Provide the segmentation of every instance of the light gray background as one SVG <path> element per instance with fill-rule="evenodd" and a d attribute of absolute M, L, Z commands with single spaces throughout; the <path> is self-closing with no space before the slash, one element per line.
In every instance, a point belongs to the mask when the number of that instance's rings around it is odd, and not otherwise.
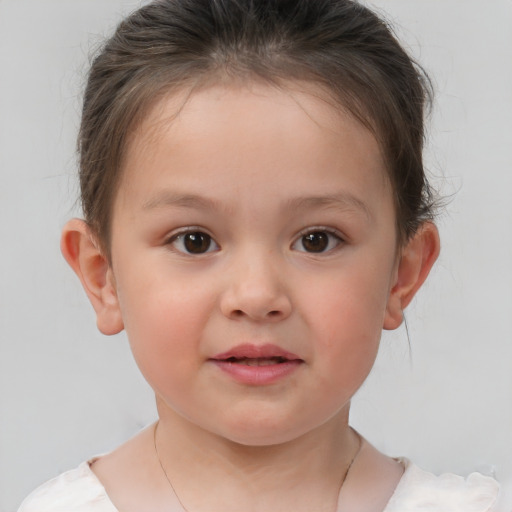
<path fill-rule="evenodd" d="M 398 33 L 434 78 L 437 96 L 426 159 L 436 184 L 451 200 L 439 222 L 443 242 L 442 255 L 429 281 L 408 312 L 411 351 L 404 328 L 384 336 L 381 353 L 372 375 L 354 401 L 353 424 L 372 442 L 391 455 L 405 455 L 430 471 L 467 473 L 476 470 L 495 474 L 508 487 L 512 479 L 512 150 L 512 6 L 511 0 L 375 0 L 372 4 L 399 25 Z M 108 339 L 97 333 L 92 311 L 77 280 L 62 260 L 59 250 L 59 230 L 67 218 L 77 214 L 74 146 L 82 86 L 90 50 L 139 2 L 118 0 L 0 0 L 0 491 L 0 512 L 14 511 L 24 496 L 38 484 L 94 455 L 111 449 L 155 418 L 152 395 L 132 361 L 124 335 Z"/>

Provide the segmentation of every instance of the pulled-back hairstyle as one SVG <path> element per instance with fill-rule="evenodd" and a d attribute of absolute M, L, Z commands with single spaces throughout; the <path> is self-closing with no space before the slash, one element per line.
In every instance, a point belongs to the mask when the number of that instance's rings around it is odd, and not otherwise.
<path fill-rule="evenodd" d="M 307 80 L 322 86 L 342 109 L 346 110 L 373 132 L 381 147 L 394 193 L 399 242 L 404 243 L 416 230 L 421 223 L 432 216 L 432 198 L 423 168 L 424 107 L 430 96 L 429 80 L 401 47 L 386 24 L 367 8 L 352 0 L 157 0 L 143 7 L 124 20 L 93 61 L 85 94 L 79 140 L 81 197 L 85 218 L 108 256 L 112 205 L 119 182 L 128 136 L 148 112 L 149 107 L 163 95 L 178 89 L 223 80 L 262 80 L 277 84 L 287 80 Z"/>

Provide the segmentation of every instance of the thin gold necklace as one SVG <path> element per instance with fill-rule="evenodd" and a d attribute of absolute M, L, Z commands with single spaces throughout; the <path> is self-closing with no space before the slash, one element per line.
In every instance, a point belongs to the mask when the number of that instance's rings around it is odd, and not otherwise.
<path fill-rule="evenodd" d="M 158 451 L 156 435 L 159 422 L 157 421 L 154 428 L 154 434 L 153 438 L 155 451 L 157 459 L 164 475 L 174 495 L 185 512 L 189 512 L 181 500 L 168 475 L 163 465 Z M 342 479 L 338 489 L 338 496 L 337 503 L 343 486 L 345 482 L 350 470 L 360 451 L 362 446 L 362 439 L 360 435 L 356 433 L 358 440 L 358 447 L 355 453 L 347 467 L 345 471 Z"/>

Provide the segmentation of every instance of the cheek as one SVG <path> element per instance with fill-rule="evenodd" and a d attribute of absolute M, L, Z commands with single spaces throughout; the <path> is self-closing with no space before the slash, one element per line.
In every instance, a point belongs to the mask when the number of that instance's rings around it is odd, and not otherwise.
<path fill-rule="evenodd" d="M 374 338 L 376 333 L 380 338 L 389 292 L 389 285 L 387 280 L 381 279 L 367 270 L 360 272 L 339 272 L 335 275 L 329 275 L 321 279 L 317 278 L 305 284 L 302 300 L 306 305 L 310 321 L 315 323 L 318 329 L 323 330 L 327 341 L 335 339 L 339 336 L 346 337 L 350 334 L 357 335 L 361 339 Z"/>
<path fill-rule="evenodd" d="M 387 281 L 381 281 L 368 270 L 361 272 L 341 272 L 322 281 L 316 280 L 306 287 L 307 292 L 303 298 L 309 304 L 306 316 L 306 320 L 312 333 L 315 333 L 317 355 L 330 366 L 336 376 L 336 368 L 345 375 L 339 377 L 356 381 L 364 380 L 373 365 L 378 349 L 381 336 L 388 294 Z"/>
<path fill-rule="evenodd" d="M 125 287 L 121 288 L 120 303 L 126 330 L 134 357 L 140 369 L 150 384 L 156 384 L 171 379 L 180 380 L 190 371 L 190 367 L 198 364 L 201 347 L 201 342 L 204 325 L 213 306 L 213 299 L 205 295 L 201 287 L 191 288 L 176 282 L 170 285 L 162 280 L 147 280 L 141 283 L 131 283 Z"/>

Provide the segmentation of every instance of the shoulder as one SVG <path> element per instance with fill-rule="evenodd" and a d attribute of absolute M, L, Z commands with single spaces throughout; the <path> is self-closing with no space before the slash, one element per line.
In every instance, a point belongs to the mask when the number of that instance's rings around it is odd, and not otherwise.
<path fill-rule="evenodd" d="M 88 462 L 84 462 L 77 468 L 64 473 L 40 486 L 25 499 L 17 512 L 117 512 L 107 495 L 104 488 L 91 470 Z"/>
<path fill-rule="evenodd" d="M 476 473 L 472 473 L 466 478 L 449 473 L 438 476 L 421 469 L 407 460 L 403 460 L 406 470 L 384 512 L 402 512 L 406 510 L 410 512 L 420 511 L 425 512 L 492 512 L 498 498 L 499 490 L 499 484 L 492 478 Z"/>

